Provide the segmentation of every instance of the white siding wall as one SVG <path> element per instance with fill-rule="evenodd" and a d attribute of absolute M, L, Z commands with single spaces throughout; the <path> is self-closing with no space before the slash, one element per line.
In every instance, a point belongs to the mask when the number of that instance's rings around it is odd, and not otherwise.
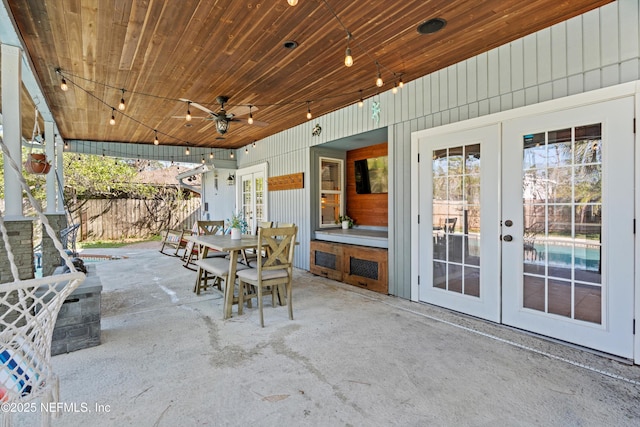
<path fill-rule="evenodd" d="M 545 101 L 640 79 L 640 0 L 620 0 L 596 10 L 523 38 L 409 83 L 395 95 L 388 91 L 366 101 L 362 110 L 354 104 L 341 110 L 318 118 L 258 142 L 248 155 L 238 149 L 237 161 L 240 168 L 265 161 L 269 163 L 269 176 L 276 176 L 300 172 L 305 172 L 305 189 L 269 192 L 269 220 L 294 222 L 300 226 L 299 246 L 296 250 L 296 267 L 309 268 L 310 211 L 309 186 L 309 147 L 378 128 L 388 126 L 390 166 L 389 215 L 389 290 L 393 295 L 410 298 L 410 161 L 410 136 L 412 132 Z M 374 99 L 380 101 L 382 112 L 378 125 L 371 118 L 371 104 Z M 311 137 L 311 131 L 316 122 L 324 129 L 319 137 Z"/>

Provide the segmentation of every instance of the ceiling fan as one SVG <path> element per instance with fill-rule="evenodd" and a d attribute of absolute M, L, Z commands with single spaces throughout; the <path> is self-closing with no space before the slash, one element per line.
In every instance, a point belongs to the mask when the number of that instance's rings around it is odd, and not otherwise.
<path fill-rule="evenodd" d="M 267 126 L 268 123 L 255 120 L 251 117 L 252 112 L 258 110 L 258 108 L 254 106 L 236 106 L 229 113 L 225 109 L 225 104 L 229 101 L 229 96 L 216 96 L 216 101 L 221 107 L 217 113 L 204 106 L 186 99 L 180 98 L 181 101 L 186 102 L 191 106 L 193 106 L 209 114 L 209 116 L 203 117 L 194 117 L 192 118 L 207 120 L 211 120 L 215 121 L 217 132 L 223 135 L 227 133 L 231 122 L 235 122 L 254 125 L 262 127 Z M 249 118 L 239 118 L 236 116 L 240 116 L 249 114 Z M 172 116 L 175 118 L 185 118 L 185 116 Z"/>

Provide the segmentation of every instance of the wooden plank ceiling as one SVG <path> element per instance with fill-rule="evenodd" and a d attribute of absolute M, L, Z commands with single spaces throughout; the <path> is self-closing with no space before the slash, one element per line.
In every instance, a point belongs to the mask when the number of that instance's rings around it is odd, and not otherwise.
<path fill-rule="evenodd" d="M 306 121 L 307 106 L 316 117 L 359 101 L 361 89 L 365 98 L 392 87 L 401 78 L 405 83 L 605 4 L 612 0 L 528 0 L 413 0 L 397 1 L 299 0 L 298 6 L 290 7 L 286 0 L 247 1 L 233 0 L 6 0 L 22 37 L 62 137 L 66 140 L 108 141 L 152 144 L 156 129 L 161 144 L 227 148 L 238 148 Z M 188 105 L 178 99 L 189 99 L 217 112 L 216 96 L 230 96 L 226 111 L 242 113 L 251 104 L 254 120 L 269 123 L 264 127 L 233 122 L 225 136 L 216 133 L 213 121 L 199 119 L 207 114 L 191 106 L 192 122 L 172 116 L 184 116 Z M 448 23 L 439 33 L 418 34 L 417 26 L 431 18 L 442 18 Z M 25 101 L 24 135 L 30 138 L 33 125 L 33 102 Z M 353 35 L 350 44 L 355 64 L 349 68 L 343 66 L 348 31 Z M 375 87 L 378 60 L 385 85 L 380 89 Z M 126 106 L 123 116 L 117 108 L 123 89 Z M 61 91 L 59 69 L 69 85 L 68 92 Z M 283 48 L 285 41 L 296 41 L 297 49 Z M 114 107 L 116 126 L 108 125 Z"/>

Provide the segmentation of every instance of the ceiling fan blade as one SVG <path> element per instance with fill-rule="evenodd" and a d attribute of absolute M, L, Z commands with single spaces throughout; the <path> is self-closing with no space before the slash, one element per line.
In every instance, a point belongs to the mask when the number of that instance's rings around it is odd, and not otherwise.
<path fill-rule="evenodd" d="M 189 103 L 189 105 L 190 105 L 194 107 L 210 114 L 217 117 L 217 114 L 211 110 L 197 103 L 191 101 L 187 99 L 184 99 L 180 98 L 181 101 Z"/>
<path fill-rule="evenodd" d="M 213 118 L 209 116 L 192 116 L 192 119 L 201 120 L 212 120 Z M 186 116 L 171 116 L 171 118 L 186 120 Z"/>
<path fill-rule="evenodd" d="M 254 119 L 253 124 L 250 125 L 252 126 L 265 127 L 269 125 L 269 123 L 257 120 Z M 237 123 L 237 122 L 248 125 L 248 119 L 246 118 L 234 118 L 229 120 L 232 121 L 230 122 Z"/>

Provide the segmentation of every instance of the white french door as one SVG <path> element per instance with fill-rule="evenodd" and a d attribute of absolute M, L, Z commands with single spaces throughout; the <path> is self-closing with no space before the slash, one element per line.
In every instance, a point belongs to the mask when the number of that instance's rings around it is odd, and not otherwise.
<path fill-rule="evenodd" d="M 420 300 L 498 322 L 500 318 L 500 295 L 499 224 L 499 195 L 498 191 L 499 171 L 499 124 L 486 127 L 433 136 L 419 141 L 420 211 Z"/>
<path fill-rule="evenodd" d="M 417 269 L 419 274 L 418 299 L 465 313 L 627 358 L 633 358 L 634 286 L 634 136 L 633 132 L 634 98 L 628 97 L 580 107 L 503 121 L 498 124 L 446 133 L 428 132 L 417 138 L 419 193 L 419 229 Z"/>
<path fill-rule="evenodd" d="M 237 175 L 239 184 L 237 198 L 239 211 L 243 213 L 248 225 L 248 231 L 252 234 L 254 234 L 260 222 L 267 220 L 266 176 L 266 164 L 237 171 Z"/>
<path fill-rule="evenodd" d="M 633 358 L 634 239 L 633 233 L 634 191 L 633 98 L 624 98 L 569 110 L 508 121 L 503 123 L 502 204 L 503 323 L 624 357 Z"/>

